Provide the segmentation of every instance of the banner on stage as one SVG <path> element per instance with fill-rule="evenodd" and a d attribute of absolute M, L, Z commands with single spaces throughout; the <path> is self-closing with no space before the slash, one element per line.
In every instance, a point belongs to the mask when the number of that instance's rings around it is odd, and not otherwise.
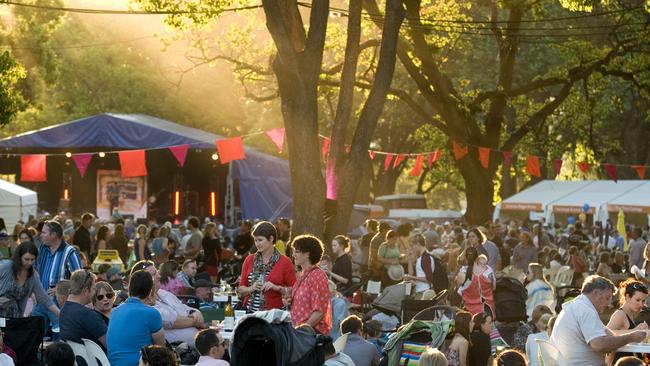
<path fill-rule="evenodd" d="M 146 218 L 147 214 L 147 187 L 146 176 L 136 177 L 121 177 L 121 170 L 97 170 L 97 216 L 100 218 L 110 218 L 115 207 L 122 217 Z"/>

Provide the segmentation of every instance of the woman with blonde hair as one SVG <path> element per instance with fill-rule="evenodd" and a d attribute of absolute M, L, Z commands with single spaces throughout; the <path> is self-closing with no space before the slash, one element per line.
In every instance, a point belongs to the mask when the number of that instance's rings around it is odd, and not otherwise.
<path fill-rule="evenodd" d="M 526 286 L 528 296 L 526 300 L 527 316 L 531 318 L 534 308 L 538 305 L 546 305 L 551 309 L 555 309 L 555 296 L 553 287 L 545 278 L 543 272 L 543 266 L 538 263 L 530 263 L 528 266 L 528 270 L 526 278 L 529 282 Z"/>
<path fill-rule="evenodd" d="M 431 348 L 427 347 L 422 353 L 418 362 L 418 366 L 447 366 L 448 364 L 447 358 L 445 356 L 442 352 L 435 348 Z"/>

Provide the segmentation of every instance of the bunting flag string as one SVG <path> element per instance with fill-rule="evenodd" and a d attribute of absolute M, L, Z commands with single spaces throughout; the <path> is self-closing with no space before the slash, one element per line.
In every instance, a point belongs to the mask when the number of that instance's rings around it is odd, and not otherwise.
<path fill-rule="evenodd" d="M 176 146 L 163 146 L 138 150 L 108 150 L 75 154 L 65 153 L 32 154 L 18 153 L 0 153 L 0 157 L 21 157 L 21 180 L 28 182 L 46 182 L 46 166 L 47 156 L 56 156 L 65 155 L 73 160 L 81 176 L 84 177 L 94 154 L 118 153 L 120 159 L 122 174 L 128 176 L 147 175 L 144 152 L 152 150 L 169 149 L 182 168 L 185 164 L 189 147 L 203 145 L 204 141 Z M 277 128 L 266 131 L 260 131 L 215 141 L 216 149 L 219 154 L 219 159 L 222 164 L 226 164 L 232 161 L 246 159 L 246 154 L 244 149 L 243 138 L 265 134 L 281 154 L 284 150 L 285 138 L 285 128 Z M 425 156 L 428 169 L 432 168 L 433 164 L 442 158 L 445 149 L 437 149 L 433 151 L 413 152 L 392 152 L 369 149 L 368 153 L 371 160 L 375 160 L 378 154 L 384 156 L 384 172 L 390 168 L 396 169 L 409 157 L 414 158 L 414 166 L 409 174 L 413 176 L 422 174 Z M 469 154 L 469 147 L 477 149 L 479 162 L 484 168 L 488 168 L 492 151 L 501 154 L 504 167 L 510 167 L 514 157 L 513 151 L 502 151 L 488 147 L 475 145 L 464 142 L 452 140 L 450 152 L 457 161 Z M 634 170 L 640 179 L 645 179 L 645 172 L 649 165 L 640 165 L 620 164 L 579 161 L 575 163 L 578 170 L 587 174 L 591 169 L 600 167 L 612 180 L 617 181 L 620 169 L 625 168 Z M 547 161 L 552 164 L 555 175 L 559 174 L 564 163 L 562 159 L 551 159 L 541 156 L 527 155 L 525 170 L 528 174 L 541 178 L 541 167 L 542 161 Z M 331 141 L 329 137 L 319 135 L 323 139 L 321 152 L 322 160 L 326 161 Z M 346 152 L 351 147 L 346 146 Z"/>

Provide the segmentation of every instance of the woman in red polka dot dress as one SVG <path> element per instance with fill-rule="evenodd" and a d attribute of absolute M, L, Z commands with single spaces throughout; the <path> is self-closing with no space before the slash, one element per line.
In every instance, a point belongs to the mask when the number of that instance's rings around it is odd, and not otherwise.
<path fill-rule="evenodd" d="M 323 243 L 316 237 L 309 235 L 302 235 L 297 237 L 292 241 L 293 253 L 295 264 L 300 266 L 302 270 L 291 291 L 290 299 L 285 298 L 290 304 L 292 321 L 295 326 L 307 324 L 322 334 L 329 334 L 332 328 L 332 321 L 330 295 L 328 284 L 328 278 L 326 272 L 317 265 L 320 261 L 323 253 Z"/>

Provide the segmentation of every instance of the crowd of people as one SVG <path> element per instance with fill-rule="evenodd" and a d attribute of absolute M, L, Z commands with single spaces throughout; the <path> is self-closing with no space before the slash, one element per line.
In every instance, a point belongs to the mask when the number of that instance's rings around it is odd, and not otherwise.
<path fill-rule="evenodd" d="M 175 365 L 174 345 L 184 344 L 197 354 L 198 365 L 228 365 L 227 343 L 218 331 L 209 328 L 200 310 L 215 307 L 212 290 L 220 280 L 233 284 L 239 299 L 238 308 L 249 313 L 280 308 L 290 312 L 292 322 L 336 339 L 347 332 L 347 343 L 342 351 L 325 350 L 325 365 L 378 365 L 385 355 L 386 331 L 395 328 L 389 317 L 363 312 L 361 286 L 371 280 L 381 281 L 383 288 L 404 281 L 410 285 L 413 299 L 429 299 L 447 289 L 450 305 L 456 306 L 452 329 L 438 349 L 426 349 L 419 359 L 420 365 L 538 365 L 537 340 L 547 341 L 559 350 L 570 364 L 583 365 L 628 364 L 636 356 L 616 351 L 624 345 L 645 340 L 648 324 L 639 319 L 648 296 L 650 250 L 641 227 L 627 226 L 628 245 L 616 230 L 596 223 L 589 228 L 576 219 L 564 227 L 537 222 L 491 222 L 471 228 L 459 221 L 449 222 L 403 223 L 393 228 L 390 223 L 367 220 L 364 235 L 354 240 L 340 234 L 327 243 L 312 235 L 291 235 L 291 221 L 282 218 L 275 223 L 242 221 L 236 230 L 229 230 L 219 223 L 190 217 L 182 224 L 138 224 L 115 216 L 106 222 L 87 212 L 76 221 L 63 215 L 17 224 L 11 235 L 0 221 L 0 236 L 11 250 L 11 258 L 0 262 L 0 317 L 42 316 L 45 336 L 54 341 L 43 357 L 64 358 L 69 354 L 64 341 L 92 340 L 105 351 L 112 365 Z M 526 289 L 525 322 L 518 324 L 512 338 L 502 332 L 495 301 L 497 279 L 505 276 L 519 280 Z M 570 302 L 558 304 L 558 291 L 546 275 L 565 268 L 572 270 L 571 283 L 582 292 Z M 93 260 L 103 248 L 116 250 L 125 267 L 106 265 L 92 266 Z M 614 310 L 606 325 L 600 317 L 607 309 Z M 20 357 L 4 346 L 3 353 L 14 360 Z"/>

